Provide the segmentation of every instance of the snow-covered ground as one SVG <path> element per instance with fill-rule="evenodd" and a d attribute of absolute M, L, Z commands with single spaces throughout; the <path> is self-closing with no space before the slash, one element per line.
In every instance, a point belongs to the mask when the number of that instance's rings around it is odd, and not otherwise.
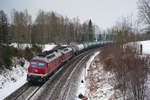
<path fill-rule="evenodd" d="M 31 48 L 33 46 L 31 44 L 27 44 L 25 43 L 17 45 L 17 43 L 11 43 L 10 46 L 12 46 L 16 48 L 26 49 L 24 48 L 28 47 Z M 47 51 L 45 50 L 50 50 L 57 46 L 56 44 L 52 43 L 50 44 L 48 44 L 42 45 L 42 50 L 43 48 L 42 52 Z M 18 46 L 19 46 L 19 47 L 18 48 Z"/>
<path fill-rule="evenodd" d="M 92 55 L 86 64 L 86 66 L 84 70 L 83 70 L 79 79 L 80 81 L 79 82 L 81 82 L 82 79 L 84 81 L 82 82 L 84 83 L 79 83 L 78 87 L 77 96 L 80 94 L 84 95 L 86 90 L 86 79 L 88 72 L 88 70 L 91 64 L 94 59 L 100 52 L 96 52 L 93 56 Z M 78 97 L 77 100 L 80 100 Z"/>
<path fill-rule="evenodd" d="M 100 52 L 96 52 L 89 60 L 86 64 L 86 66 L 82 72 L 79 83 L 78 88 L 77 97 L 80 93 L 81 94 L 88 98 L 88 100 L 114 100 L 114 98 L 119 98 L 118 92 L 117 90 L 113 90 L 113 88 L 109 82 L 109 80 L 114 76 L 108 72 L 104 71 L 102 65 L 98 62 L 99 58 L 95 56 L 97 56 Z M 77 100 L 82 100 L 79 98 L 77 98 Z M 81 80 L 83 80 L 83 83 L 81 83 Z"/>
<path fill-rule="evenodd" d="M 148 41 L 144 41 L 138 42 L 143 45 L 143 53 L 146 54 L 150 54 L 150 40 L 146 40 Z"/>
<path fill-rule="evenodd" d="M 44 47 L 42 51 L 43 52 L 49 50 L 50 50 L 56 47 L 58 45 L 52 44 L 48 44 L 44 45 Z"/>
<path fill-rule="evenodd" d="M 138 42 L 143 45 L 143 54 L 147 54 L 150 55 L 150 40 L 146 40 L 148 41 L 144 41 Z M 147 95 L 146 100 L 150 100 L 150 95 L 149 97 L 150 89 L 150 73 L 148 76 L 147 86 L 146 95 Z"/>
<path fill-rule="evenodd" d="M 27 68 L 29 64 L 29 62 L 25 61 L 25 63 L 23 67 L 19 65 L 16 65 L 18 66 L 12 68 L 12 70 L 5 69 L 0 75 L 0 100 L 4 99 L 5 97 L 9 95 L 24 84 L 26 83 L 27 69 Z"/>
<path fill-rule="evenodd" d="M 27 47 L 31 48 L 31 44 L 24 44 L 26 43 L 17 45 L 17 43 L 11 43 L 10 46 L 13 46 L 15 48 L 19 48 L 24 49 Z M 18 46 L 19 46 L 20 47 L 18 47 Z"/>
<path fill-rule="evenodd" d="M 16 90 L 24 84 L 26 83 L 27 69 L 29 65 L 29 62 L 25 60 L 22 61 L 25 63 L 24 66 L 20 66 L 19 64 L 16 63 L 19 63 L 17 62 L 21 59 L 14 58 L 13 60 L 15 64 L 17 64 L 17 65 L 16 66 L 12 67 L 12 70 L 5 69 L 4 72 L 3 70 L 1 74 L 0 72 L 0 100 L 4 99 L 6 97 Z M 53 44 L 47 44 L 42 47 L 44 47 L 42 51 L 54 49 L 53 48 L 57 45 Z M 21 45 L 23 50 L 25 48 L 28 47 L 32 47 L 28 44 L 25 44 Z M 9 46 L 15 46 L 13 47 L 18 48 L 16 43 L 13 43 Z"/>

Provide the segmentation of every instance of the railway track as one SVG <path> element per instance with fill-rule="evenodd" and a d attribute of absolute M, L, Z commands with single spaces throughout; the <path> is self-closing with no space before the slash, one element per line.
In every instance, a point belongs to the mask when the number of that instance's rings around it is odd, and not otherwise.
<path fill-rule="evenodd" d="M 75 91 L 75 88 L 71 88 L 75 81 L 77 81 L 77 75 L 79 71 L 83 68 L 81 67 L 95 51 L 100 50 L 98 49 L 93 49 L 95 50 L 90 50 L 83 53 L 73 58 L 61 67 L 54 75 L 49 78 L 49 80 L 42 85 L 40 86 L 34 86 L 28 83 L 24 84 L 24 85 L 9 96 L 4 99 L 5 100 L 67 100 L 65 99 L 70 98 L 69 100 L 74 100 L 72 98 L 74 98 L 73 91 Z"/>

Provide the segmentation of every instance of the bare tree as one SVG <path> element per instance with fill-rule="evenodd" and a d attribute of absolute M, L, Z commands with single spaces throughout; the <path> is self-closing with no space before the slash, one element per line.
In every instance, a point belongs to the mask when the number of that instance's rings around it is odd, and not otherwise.
<path fill-rule="evenodd" d="M 141 20 L 142 22 L 143 20 L 146 24 L 150 24 L 150 0 L 139 0 L 138 5 L 139 12 L 139 16 Z"/>
<path fill-rule="evenodd" d="M 18 44 L 26 42 L 27 43 L 28 41 L 28 44 L 31 40 L 30 36 L 31 38 L 31 30 L 30 25 L 32 24 L 31 21 L 31 17 L 28 13 L 26 9 L 24 12 L 19 12 L 15 10 L 13 10 L 12 17 L 12 27 L 14 28 L 11 28 L 15 31 L 13 31 L 14 33 L 13 34 L 14 38 L 13 38 L 15 42 L 19 43 Z"/>
<path fill-rule="evenodd" d="M 114 83 L 113 85 L 119 89 L 120 89 L 121 92 L 124 100 L 130 99 L 133 100 L 144 100 L 145 96 L 145 90 L 146 92 L 145 85 L 147 80 L 148 70 L 148 66 L 147 62 L 149 58 L 141 56 L 139 53 L 138 44 L 135 43 L 137 39 L 137 35 L 133 32 L 135 32 L 129 20 L 125 19 L 121 22 L 117 23 L 117 24 L 113 29 L 112 31 L 114 35 L 113 40 L 114 40 L 114 44 L 106 48 L 101 52 L 105 67 L 104 65 L 104 67 L 107 71 L 111 71 L 115 75 L 114 79 L 112 83 Z"/>
<path fill-rule="evenodd" d="M 138 2 L 139 16 L 139 22 L 141 23 L 142 27 L 142 31 L 145 33 L 143 39 L 150 39 L 150 0 L 139 0 Z"/>
<path fill-rule="evenodd" d="M 85 42 L 89 41 L 89 39 L 90 35 L 94 35 L 94 30 L 92 22 L 88 20 L 84 23 L 82 24 L 79 19 L 78 17 L 71 19 L 67 18 L 69 17 L 64 17 L 59 14 L 58 14 L 55 12 L 46 12 L 42 10 L 39 10 L 38 14 L 34 22 L 32 24 L 32 20 L 30 15 L 29 15 L 27 10 L 21 11 L 20 12 L 15 10 L 13 10 L 12 15 L 10 27 L 10 31 L 9 31 L 12 35 L 12 42 L 15 42 L 19 44 L 22 43 L 36 43 L 43 44 L 53 42 L 58 43 L 65 42 L 63 43 L 78 42 Z M 90 42 L 91 40 L 92 42 L 94 38 L 91 38 Z M 92 33 L 90 34 L 88 33 Z M 92 37 L 94 36 L 90 36 Z"/>

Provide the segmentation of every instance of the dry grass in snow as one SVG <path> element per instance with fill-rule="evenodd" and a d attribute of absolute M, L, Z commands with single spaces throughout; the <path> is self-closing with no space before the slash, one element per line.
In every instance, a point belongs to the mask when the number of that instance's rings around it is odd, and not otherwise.
<path fill-rule="evenodd" d="M 116 100 L 120 99 L 119 96 L 120 98 L 119 94 L 119 91 L 114 89 L 111 85 L 109 81 L 113 78 L 113 75 L 110 73 L 103 70 L 103 66 L 100 62 L 100 60 L 97 56 L 93 62 L 92 62 L 90 67 L 89 67 L 87 76 L 86 77 L 86 89 L 85 94 L 86 92 L 85 96 L 88 97 L 88 100 Z"/>

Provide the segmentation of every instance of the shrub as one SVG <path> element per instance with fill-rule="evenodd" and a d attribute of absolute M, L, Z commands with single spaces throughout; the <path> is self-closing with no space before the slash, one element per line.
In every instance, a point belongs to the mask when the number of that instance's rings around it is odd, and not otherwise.
<path fill-rule="evenodd" d="M 10 55 L 5 55 L 3 59 L 4 59 L 5 66 L 9 69 L 11 69 L 11 67 L 9 67 L 13 64 L 12 63 Z"/>
<path fill-rule="evenodd" d="M 26 47 L 24 53 L 24 55 L 25 59 L 30 60 L 32 59 L 33 55 L 31 49 L 28 47 Z"/>
<path fill-rule="evenodd" d="M 115 76 L 114 80 L 112 80 L 112 82 L 114 86 L 119 88 L 123 96 L 123 99 L 129 99 L 125 97 L 129 97 L 131 99 L 138 100 L 141 98 L 140 100 L 145 100 L 144 99 L 146 89 L 145 88 L 145 84 L 147 80 L 148 70 L 149 64 L 147 63 L 149 58 L 144 56 L 138 55 L 138 51 L 134 47 L 130 46 L 126 47 L 120 46 L 108 46 L 110 47 L 105 47 L 105 49 L 101 52 L 102 54 L 101 58 L 103 62 L 105 71 L 109 71 L 112 72 Z M 132 96 L 130 95 L 133 94 Z M 114 81 L 116 82 L 113 82 Z"/>
<path fill-rule="evenodd" d="M 40 46 L 34 45 L 33 45 L 31 49 L 32 50 L 38 53 L 42 52 L 42 48 Z"/>
<path fill-rule="evenodd" d="M 81 99 L 85 97 L 80 93 L 78 97 Z"/>
<path fill-rule="evenodd" d="M 16 56 L 18 52 L 17 48 L 12 47 L 8 48 L 11 50 L 9 51 L 12 56 Z"/>
<path fill-rule="evenodd" d="M 0 69 L 2 66 L 2 61 L 0 61 Z"/>

